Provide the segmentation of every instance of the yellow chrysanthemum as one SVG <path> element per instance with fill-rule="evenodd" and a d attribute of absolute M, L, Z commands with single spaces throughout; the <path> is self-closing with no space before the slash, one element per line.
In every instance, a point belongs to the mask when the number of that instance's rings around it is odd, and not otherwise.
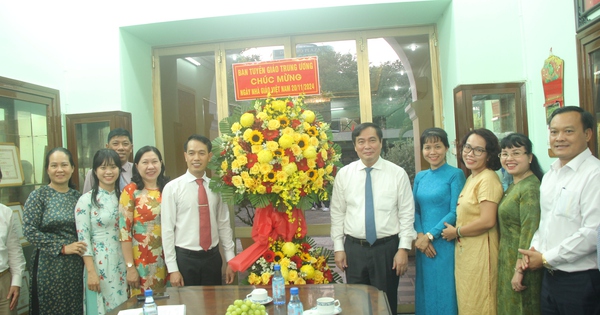
<path fill-rule="evenodd" d="M 294 129 L 290 127 L 287 127 L 282 130 L 282 134 L 291 135 L 292 135 L 296 132 L 295 131 Z"/>
<path fill-rule="evenodd" d="M 296 245 L 292 242 L 285 242 L 282 247 L 281 249 L 284 254 L 288 257 L 292 257 L 297 251 L 297 249 Z"/>
<path fill-rule="evenodd" d="M 317 154 L 315 147 L 311 146 L 309 146 L 304 150 L 303 151 L 303 156 L 308 159 L 312 159 L 316 158 Z"/>
<path fill-rule="evenodd" d="M 270 163 L 273 159 L 273 155 L 271 151 L 267 150 L 262 150 L 257 153 L 258 158 L 258 161 L 261 163 Z"/>
<path fill-rule="evenodd" d="M 250 134 L 248 139 L 246 139 L 250 144 L 254 145 L 258 145 L 262 144 L 264 139 L 263 135 L 260 131 L 256 130 L 253 130 Z"/>
<path fill-rule="evenodd" d="M 271 106 L 273 109 L 274 110 L 282 112 L 285 111 L 286 107 L 286 103 L 284 101 L 280 100 L 275 100 L 271 102 Z"/>
<path fill-rule="evenodd" d="M 294 140 L 292 136 L 288 134 L 283 134 L 280 138 L 278 142 L 280 147 L 284 149 L 290 148 L 294 143 Z"/>
<path fill-rule="evenodd" d="M 279 263 L 280 264 L 282 268 L 284 268 L 288 269 L 289 266 L 291 261 L 290 260 L 289 258 L 285 257 L 281 259 Z"/>
<path fill-rule="evenodd" d="M 278 122 L 279 120 L 280 127 L 284 128 L 289 126 L 289 123 L 290 121 L 286 116 L 282 115 L 278 117 L 277 118 Z"/>
<path fill-rule="evenodd" d="M 296 270 L 290 270 L 288 273 L 288 281 L 293 282 L 295 282 L 298 278 L 298 274 Z"/>
<path fill-rule="evenodd" d="M 246 128 L 252 126 L 254 123 L 254 115 L 251 113 L 245 113 L 241 116 L 240 121 L 241 125 Z"/>
<path fill-rule="evenodd" d="M 279 144 L 277 142 L 273 141 L 267 141 L 266 144 L 267 149 L 273 152 L 275 152 L 278 148 L 279 150 Z"/>
<path fill-rule="evenodd" d="M 234 186 L 238 187 L 238 188 L 243 186 L 243 180 L 241 176 L 240 176 L 237 175 L 232 177 L 232 182 Z"/>
<path fill-rule="evenodd" d="M 241 130 L 242 127 L 240 123 L 236 122 L 232 124 L 231 129 L 232 132 L 235 133 Z"/>
<path fill-rule="evenodd" d="M 274 119 L 268 121 L 267 128 L 270 130 L 277 130 L 280 126 L 280 124 L 278 120 Z"/>
<path fill-rule="evenodd" d="M 308 279 L 313 279 L 315 274 L 315 272 L 314 268 L 310 265 L 303 265 L 300 269 L 301 272 L 306 275 L 305 278 Z"/>
<path fill-rule="evenodd" d="M 298 169 L 297 170 L 297 165 L 294 163 L 288 163 L 282 170 L 290 176 L 295 173 Z"/>
<path fill-rule="evenodd" d="M 228 167 L 228 163 L 227 160 L 223 160 L 223 162 L 221 164 L 221 169 L 224 171 L 226 171 Z"/>
<path fill-rule="evenodd" d="M 305 121 L 309 123 L 313 123 L 315 119 L 316 118 L 315 113 L 310 110 L 305 110 L 303 114 L 304 118 Z"/>

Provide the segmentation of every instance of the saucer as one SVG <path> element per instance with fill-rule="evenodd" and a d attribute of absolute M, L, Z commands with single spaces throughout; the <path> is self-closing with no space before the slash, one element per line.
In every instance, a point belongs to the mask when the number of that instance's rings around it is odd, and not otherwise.
<path fill-rule="evenodd" d="M 267 299 L 263 300 L 254 300 L 250 299 L 252 302 L 257 303 L 264 305 L 271 303 L 273 300 L 273 298 L 268 296 Z M 249 299 L 244 299 L 247 300 Z"/>
<path fill-rule="evenodd" d="M 320 315 L 318 312 L 317 307 L 313 307 L 312 309 L 304 311 L 303 314 L 304 315 Z M 334 315 L 339 314 L 342 312 L 342 308 L 338 306 L 336 307 L 335 307 L 334 311 L 332 314 Z"/>

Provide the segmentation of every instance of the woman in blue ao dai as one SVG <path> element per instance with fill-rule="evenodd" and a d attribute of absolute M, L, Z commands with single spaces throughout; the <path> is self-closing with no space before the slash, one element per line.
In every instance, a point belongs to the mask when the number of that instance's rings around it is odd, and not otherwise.
<path fill-rule="evenodd" d="M 431 128 L 424 131 L 421 137 L 421 147 L 423 156 L 430 165 L 430 169 L 419 172 L 415 178 L 413 190 L 415 201 L 415 229 L 418 234 L 416 242 L 416 314 L 457 314 L 457 308 L 454 273 L 454 244 L 441 239 L 441 233 L 444 228 L 444 223 L 454 224 L 456 220 L 456 202 L 465 182 L 465 176 L 461 170 L 446 164 L 446 154 L 449 148 L 448 138 L 446 132 L 439 128 Z"/>
<path fill-rule="evenodd" d="M 81 196 L 77 204 L 75 212 L 78 239 L 88 244 L 87 249 L 83 255 L 86 270 L 84 280 L 85 288 L 86 315 L 103 315 L 127 300 L 126 267 L 119 240 L 119 183 L 121 164 L 118 154 L 114 151 L 109 149 L 100 149 L 93 158 L 93 186 L 91 191 Z"/>

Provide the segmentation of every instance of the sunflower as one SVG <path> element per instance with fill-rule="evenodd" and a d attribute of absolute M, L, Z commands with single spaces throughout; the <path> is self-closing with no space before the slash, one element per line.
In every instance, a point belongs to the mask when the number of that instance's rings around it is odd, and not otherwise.
<path fill-rule="evenodd" d="M 305 261 L 310 261 L 311 259 L 311 255 L 309 253 L 305 252 L 303 252 L 302 254 L 301 252 L 301 256 L 300 254 L 302 260 Z"/>
<path fill-rule="evenodd" d="M 271 171 L 270 172 L 264 175 L 263 180 L 266 182 L 275 182 L 277 180 L 276 173 L 277 172 Z"/>
<path fill-rule="evenodd" d="M 300 138 L 297 143 L 298 146 L 303 150 L 304 150 L 309 147 L 310 137 L 306 134 L 302 134 L 300 137 Z"/>
<path fill-rule="evenodd" d="M 278 157 L 282 157 L 284 154 L 284 150 L 281 148 L 279 148 L 273 151 L 274 156 Z"/>
<path fill-rule="evenodd" d="M 273 262 L 277 263 L 282 259 L 285 257 L 283 253 L 280 251 L 276 251 L 274 255 Z"/>
<path fill-rule="evenodd" d="M 244 136 L 245 140 L 249 142 L 253 145 L 258 145 L 262 144 L 264 138 L 262 133 L 260 131 L 256 130 L 252 130 L 252 131 L 247 134 L 248 135 L 244 134 Z"/>
<path fill-rule="evenodd" d="M 319 135 L 319 133 L 316 127 L 312 126 L 311 127 L 305 130 L 305 131 L 309 136 L 314 137 L 318 135 Z"/>
<path fill-rule="evenodd" d="M 306 176 L 311 180 L 314 181 L 318 176 L 318 172 L 316 170 L 312 169 L 311 169 L 306 172 Z"/>
<path fill-rule="evenodd" d="M 284 128 L 288 126 L 290 122 L 289 118 L 284 115 L 282 115 L 277 118 L 277 119 L 279 122 L 281 128 Z"/>

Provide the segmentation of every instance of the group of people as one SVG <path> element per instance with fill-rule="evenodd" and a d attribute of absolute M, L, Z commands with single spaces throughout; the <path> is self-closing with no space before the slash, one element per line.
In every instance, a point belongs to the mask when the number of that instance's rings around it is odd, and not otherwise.
<path fill-rule="evenodd" d="M 595 123 L 592 115 L 578 107 L 568 106 L 555 110 L 549 118 L 550 147 L 557 159 L 545 175 L 533 152 L 532 143 L 524 134 L 513 133 L 500 140 L 487 128 L 469 131 L 460 142 L 458 153 L 463 165 L 471 172 L 466 180 L 463 171 L 447 164 L 446 156 L 450 146 L 446 132 L 438 127 L 425 130 L 420 139 L 422 155 L 431 167 L 417 174 L 411 194 L 408 176 L 403 169 L 380 157 L 382 146 L 382 131 L 376 124 L 366 123 L 357 126 L 352 133 L 354 147 L 360 159 L 342 168 L 336 176 L 331 204 L 331 236 L 334 241 L 336 266 L 345 271 L 348 283 L 371 284 L 386 292 L 392 311 L 396 308 L 399 278 L 407 271 L 407 254 L 414 238 L 416 250 L 416 314 L 600 314 L 600 273 L 598 269 L 600 214 L 600 162 L 586 146 L 593 133 Z M 504 189 L 497 171 L 503 168 L 513 181 Z"/>
<path fill-rule="evenodd" d="M 222 244 L 227 261 L 234 256 L 233 234 L 229 222 L 229 212 L 219 195 L 211 192 L 205 170 L 211 155 L 212 144 L 208 138 L 198 135 L 191 135 L 184 145 L 184 156 L 188 166 L 187 173 L 172 181 L 166 176 L 162 155 L 156 147 L 144 146 L 137 151 L 131 164 L 128 160 L 133 151 L 132 136 L 127 130 L 118 127 L 109 133 L 106 148 L 98 150 L 93 157 L 92 169 L 87 173 L 82 195 L 73 184 L 74 161 L 71 153 L 63 147 L 52 148 L 45 156 L 44 167 L 49 183 L 32 192 L 24 205 L 24 235 L 35 248 L 32 255 L 29 314 L 105 314 L 127 300 L 130 296 L 142 294 L 145 289 L 160 289 L 166 287 L 168 278 L 172 286 L 195 285 L 217 285 L 222 283 L 221 272 L 222 260 L 218 247 Z M 12 211 L 2 205 L 0 221 L 0 271 L 0 294 L 6 299 L 0 299 L 0 314 L 15 314 L 25 262 L 12 222 Z M 228 268 L 225 282 L 233 283 L 234 273 Z M 12 280 L 3 276 L 11 273 Z M 5 250 L 4 244 L 9 244 L 9 250 Z"/>
<path fill-rule="evenodd" d="M 352 132 L 352 140 L 359 159 L 340 169 L 335 178 L 330 208 L 336 266 L 345 272 L 347 282 L 373 285 L 385 292 L 392 311 L 396 309 L 399 278 L 408 270 L 408 255 L 414 240 L 416 249 L 416 312 L 420 314 L 600 314 L 598 255 L 600 216 L 600 162 L 586 146 L 594 129 L 594 117 L 577 106 L 557 109 L 549 119 L 551 149 L 558 158 L 545 176 L 533 152 L 532 143 L 524 134 L 511 134 L 500 140 L 488 129 L 471 130 L 461 141 L 459 154 L 462 162 L 471 174 L 466 180 L 463 171 L 447 164 L 446 156 L 450 146 L 446 132 L 438 127 L 425 130 L 420 139 L 422 154 L 431 167 L 417 174 L 412 189 L 407 173 L 400 167 L 381 157 L 383 134 L 379 126 L 372 123 L 359 124 Z M 228 209 L 218 194 L 211 191 L 205 170 L 212 155 L 210 139 L 192 134 L 184 144 L 184 155 L 188 168 L 185 174 L 171 181 L 167 178 L 161 153 L 153 146 L 144 146 L 136 152 L 133 163 L 127 162 L 134 148 L 129 131 L 119 128 L 109 132 L 107 148 L 96 151 L 91 171 L 86 175 L 83 194 L 75 189 L 72 178 L 74 167 L 72 153 L 61 147 L 51 149 L 45 157 L 44 167 L 49 183 L 32 192 L 25 203 L 24 234 L 35 247 L 32 258 L 29 314 L 84 314 L 104 314 L 143 290 L 165 288 L 168 279 L 172 286 L 222 284 L 222 259 L 218 249 L 221 245 L 227 262 L 235 256 Z M 0 297 L 0 315 L 15 310 L 25 261 L 12 223 L 12 211 L 2 205 L 0 222 Z M 501 168 L 513 178 L 505 191 L 496 171 Z M 225 273 L 225 283 L 234 282 L 234 272 L 228 267 Z"/>

